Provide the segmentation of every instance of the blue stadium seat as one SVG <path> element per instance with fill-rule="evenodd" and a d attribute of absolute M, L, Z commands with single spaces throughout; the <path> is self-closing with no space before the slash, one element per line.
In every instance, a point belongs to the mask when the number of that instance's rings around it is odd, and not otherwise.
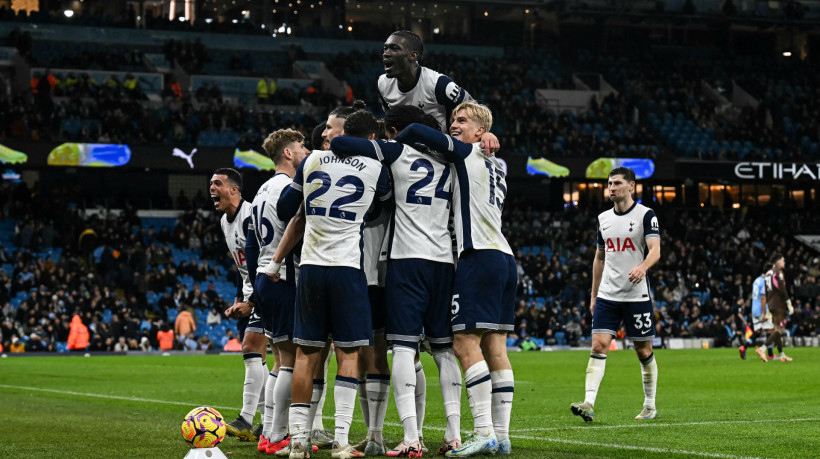
<path fill-rule="evenodd" d="M 564 331 L 560 331 L 555 333 L 555 337 L 557 341 L 557 344 L 561 346 L 567 345 L 567 341 L 566 340 Z"/>

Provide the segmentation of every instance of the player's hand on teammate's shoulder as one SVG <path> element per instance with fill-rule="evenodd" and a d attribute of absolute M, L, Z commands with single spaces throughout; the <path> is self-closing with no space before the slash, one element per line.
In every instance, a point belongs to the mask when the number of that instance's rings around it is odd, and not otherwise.
<path fill-rule="evenodd" d="M 481 138 L 481 142 L 480 147 L 485 150 L 488 154 L 493 154 L 500 150 L 500 143 L 497 137 L 493 134 L 489 132 L 485 132 Z"/>

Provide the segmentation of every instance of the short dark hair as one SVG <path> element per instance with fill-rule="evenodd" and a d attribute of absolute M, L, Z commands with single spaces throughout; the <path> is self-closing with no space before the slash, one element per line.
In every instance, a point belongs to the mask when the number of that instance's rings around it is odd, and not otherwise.
<path fill-rule="evenodd" d="M 351 115 L 357 111 L 366 109 L 366 105 L 364 101 L 360 100 L 356 100 L 349 106 L 341 106 L 336 108 L 329 113 L 329 116 L 334 116 L 343 119 L 347 119 Z"/>
<path fill-rule="evenodd" d="M 378 131 L 378 123 L 372 114 L 365 110 L 359 110 L 348 116 L 344 124 L 344 131 L 346 136 L 358 138 L 368 138 Z"/>
<path fill-rule="evenodd" d="M 414 105 L 402 105 L 391 108 L 385 116 L 385 130 L 395 129 L 399 133 L 411 124 L 418 123 L 440 130 L 441 128 L 437 120 L 432 116 L 424 113 L 422 109 Z"/>
<path fill-rule="evenodd" d="M 776 252 L 771 257 L 769 261 L 769 267 L 773 266 L 777 261 L 784 257 L 782 253 Z"/>
<path fill-rule="evenodd" d="M 411 51 L 414 51 L 418 53 L 417 61 L 421 60 L 424 50 L 424 46 L 421 37 L 417 34 L 409 30 L 401 30 L 394 32 L 390 35 L 396 35 L 401 37 L 405 39 L 408 45 L 408 49 Z"/>
<path fill-rule="evenodd" d="M 311 150 L 323 150 L 324 139 L 322 135 L 326 127 L 326 122 L 322 122 L 314 128 L 311 135 Z"/>
<path fill-rule="evenodd" d="M 242 177 L 240 173 L 236 169 L 230 168 L 220 168 L 215 170 L 213 175 L 225 175 L 230 183 L 235 186 L 237 186 L 240 191 L 242 190 Z"/>
<path fill-rule="evenodd" d="M 617 175 L 622 175 L 627 182 L 636 182 L 636 176 L 635 172 L 631 168 L 623 167 L 619 167 L 612 169 L 608 176 L 611 177 Z"/>

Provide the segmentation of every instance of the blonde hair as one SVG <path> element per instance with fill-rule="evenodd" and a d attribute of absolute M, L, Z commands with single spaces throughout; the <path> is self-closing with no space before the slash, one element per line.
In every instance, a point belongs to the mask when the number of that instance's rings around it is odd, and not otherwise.
<path fill-rule="evenodd" d="M 270 134 L 263 143 L 263 149 L 273 162 L 278 165 L 282 159 L 284 149 L 293 142 L 304 142 L 304 136 L 300 132 L 290 129 L 280 129 Z"/>
<path fill-rule="evenodd" d="M 484 127 L 486 132 L 490 131 L 492 125 L 493 119 L 491 110 L 485 105 L 474 102 L 465 101 L 460 104 L 452 111 L 451 122 L 455 119 L 456 114 L 462 109 L 466 111 L 468 117 L 475 122 L 480 127 Z"/>

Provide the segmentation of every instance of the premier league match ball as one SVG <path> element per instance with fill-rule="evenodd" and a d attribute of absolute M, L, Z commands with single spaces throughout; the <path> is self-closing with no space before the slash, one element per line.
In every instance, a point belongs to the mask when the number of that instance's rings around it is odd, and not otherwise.
<path fill-rule="evenodd" d="M 186 416 L 181 425 L 181 431 L 183 438 L 188 445 L 193 448 L 211 448 L 216 446 L 223 440 L 226 433 L 226 426 L 223 418 L 219 412 L 213 408 L 207 407 L 199 407 L 190 411 Z"/>

